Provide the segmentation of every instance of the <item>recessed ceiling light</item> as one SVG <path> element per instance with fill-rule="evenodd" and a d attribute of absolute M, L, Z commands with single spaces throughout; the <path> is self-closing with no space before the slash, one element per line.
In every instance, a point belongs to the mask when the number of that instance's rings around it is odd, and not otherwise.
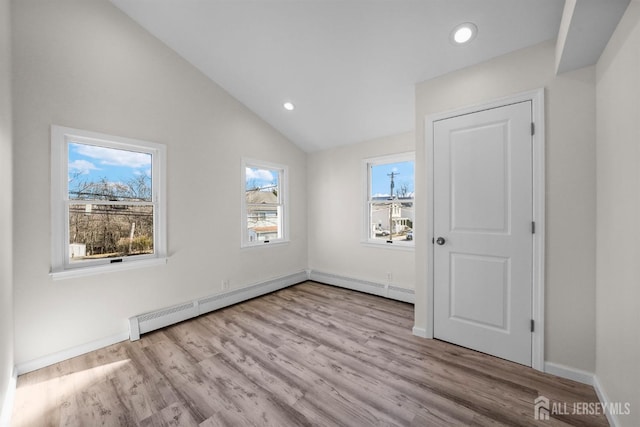
<path fill-rule="evenodd" d="M 472 23 L 464 23 L 455 27 L 451 33 L 451 40 L 456 44 L 461 44 L 468 43 L 476 37 L 477 33 L 477 26 Z"/>
<path fill-rule="evenodd" d="M 293 103 L 289 102 L 285 102 L 283 105 L 283 106 L 286 110 L 291 111 L 295 109 L 295 107 Z"/>

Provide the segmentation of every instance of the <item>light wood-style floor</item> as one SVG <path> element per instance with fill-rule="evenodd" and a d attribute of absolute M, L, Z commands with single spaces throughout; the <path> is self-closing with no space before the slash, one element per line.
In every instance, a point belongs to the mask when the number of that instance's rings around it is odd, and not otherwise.
<path fill-rule="evenodd" d="M 605 416 L 555 415 L 545 422 L 534 420 L 534 400 L 540 395 L 565 405 L 570 413 L 573 402 L 597 402 L 597 397 L 591 387 L 542 373 L 523 366 L 435 340 L 428 340 L 412 336 L 413 305 L 311 282 L 307 282 L 146 335 L 136 343 L 127 341 L 21 376 L 18 383 L 12 426 L 303 426 L 307 425 L 324 426 L 551 425 L 607 426 Z"/>

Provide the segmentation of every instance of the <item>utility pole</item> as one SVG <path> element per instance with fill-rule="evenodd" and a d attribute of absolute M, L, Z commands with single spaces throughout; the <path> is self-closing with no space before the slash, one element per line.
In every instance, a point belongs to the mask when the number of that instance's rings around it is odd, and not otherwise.
<path fill-rule="evenodd" d="M 393 199 L 394 187 L 395 189 L 394 178 L 396 176 L 400 174 L 397 172 L 393 172 L 393 170 L 390 174 L 386 174 L 390 177 L 390 195 L 391 199 Z"/>
<path fill-rule="evenodd" d="M 128 255 L 131 255 L 132 253 L 132 247 L 135 229 L 135 222 L 132 222 L 131 227 L 129 242 L 129 251 Z"/>
<path fill-rule="evenodd" d="M 398 175 L 398 172 L 393 171 L 389 174 L 387 174 L 390 178 L 390 198 L 391 202 L 389 212 L 389 241 L 393 241 L 393 218 L 394 200 L 393 202 L 394 194 L 394 187 L 395 189 L 394 177 Z"/>

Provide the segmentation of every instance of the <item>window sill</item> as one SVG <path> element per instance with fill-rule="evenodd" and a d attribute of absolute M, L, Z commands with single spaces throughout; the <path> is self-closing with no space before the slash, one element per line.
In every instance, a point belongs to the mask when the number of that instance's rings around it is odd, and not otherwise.
<path fill-rule="evenodd" d="M 166 256 L 161 258 L 155 258 L 144 260 L 133 261 L 95 266 L 74 268 L 62 271 L 52 272 L 48 275 L 55 281 L 58 280 L 82 277 L 107 273 L 141 268 L 167 264 L 167 260 Z"/>
<path fill-rule="evenodd" d="M 374 242 L 370 241 L 361 241 L 362 245 L 374 248 L 383 249 L 397 250 L 410 251 L 414 251 L 415 247 L 415 244 L 399 243 Z"/>
<path fill-rule="evenodd" d="M 290 240 L 279 240 L 277 241 L 271 241 L 267 243 L 245 244 L 243 243 L 241 246 L 242 249 L 261 248 L 260 247 L 266 248 L 265 247 L 281 246 L 290 244 Z"/>

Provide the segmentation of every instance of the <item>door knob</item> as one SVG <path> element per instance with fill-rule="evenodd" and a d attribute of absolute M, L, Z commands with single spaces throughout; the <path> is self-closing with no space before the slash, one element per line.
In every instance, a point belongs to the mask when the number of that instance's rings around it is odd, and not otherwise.
<path fill-rule="evenodd" d="M 436 240 L 436 243 L 439 245 L 444 245 L 445 241 L 446 240 L 442 237 L 438 237 Z"/>

